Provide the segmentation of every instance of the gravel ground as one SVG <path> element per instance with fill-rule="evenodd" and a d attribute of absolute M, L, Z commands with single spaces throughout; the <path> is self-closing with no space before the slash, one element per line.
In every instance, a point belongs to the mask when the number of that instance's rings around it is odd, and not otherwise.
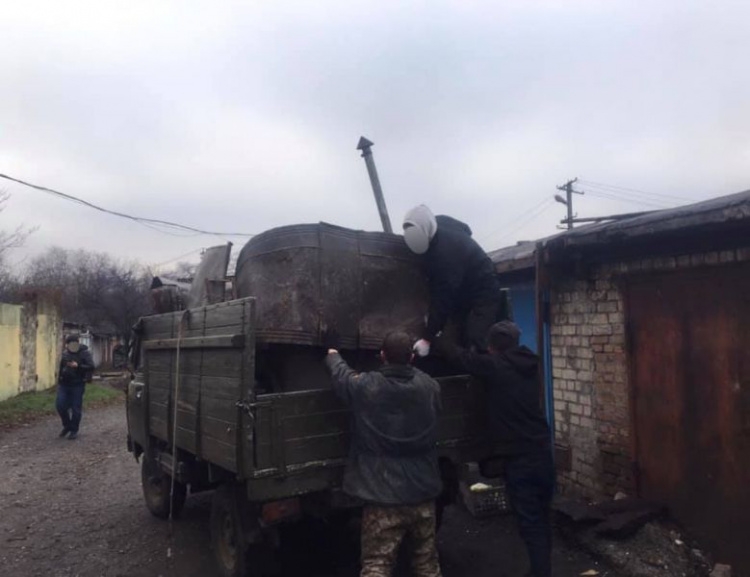
<path fill-rule="evenodd" d="M 125 448 L 126 429 L 124 409 L 120 404 L 86 412 L 78 441 L 58 440 L 59 422 L 51 417 L 12 431 L 0 432 L 0 575 L 11 577 L 116 577 L 215 577 L 208 533 L 210 493 L 189 497 L 182 517 L 174 523 L 172 533 L 167 522 L 152 518 L 142 503 L 139 467 Z M 439 538 L 444 577 L 521 577 L 527 568 L 526 557 L 510 517 L 475 520 L 461 507 L 449 507 Z M 327 577 L 356 577 L 356 561 L 342 539 L 322 525 L 311 522 L 289 529 L 282 540 L 283 575 L 288 576 Z M 594 568 L 603 576 L 618 577 L 604 569 L 584 553 L 557 542 L 553 553 L 556 577 L 578 576 L 582 572 Z M 174 554 L 171 560 L 167 557 L 170 547 Z"/>

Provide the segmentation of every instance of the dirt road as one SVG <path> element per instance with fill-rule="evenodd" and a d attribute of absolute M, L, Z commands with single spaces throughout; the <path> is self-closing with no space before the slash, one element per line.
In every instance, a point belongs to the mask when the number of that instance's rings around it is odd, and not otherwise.
<path fill-rule="evenodd" d="M 78 441 L 58 440 L 59 422 L 52 417 L 10 432 L 0 432 L 0 575 L 10 577 L 119 577 L 214 577 L 207 525 L 211 495 L 190 496 L 182 517 L 174 523 L 172 539 L 168 523 L 151 517 L 142 503 L 139 467 L 125 448 L 126 427 L 123 407 L 119 405 L 86 412 Z M 478 522 L 458 506 L 449 509 L 438 539 L 445 577 L 519 577 L 525 573 L 526 559 L 510 518 L 504 517 Z M 282 543 L 283 574 L 287 576 L 328 577 L 355 577 L 357 561 L 323 525 L 290 529 Z M 584 554 L 556 544 L 554 560 L 558 577 L 576 576 L 587 569 L 596 568 L 604 575 L 608 574 Z M 169 548 L 173 550 L 173 567 L 166 554 Z"/>

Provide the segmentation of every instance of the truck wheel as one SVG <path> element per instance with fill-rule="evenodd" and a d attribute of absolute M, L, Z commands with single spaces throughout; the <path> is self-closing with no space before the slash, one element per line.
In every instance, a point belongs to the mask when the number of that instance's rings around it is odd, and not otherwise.
<path fill-rule="evenodd" d="M 256 547 L 248 543 L 243 514 L 245 509 L 239 493 L 236 487 L 230 484 L 224 484 L 215 490 L 212 502 L 210 525 L 212 546 L 218 569 L 221 577 L 246 577 L 252 574 L 254 567 L 254 554 Z"/>
<path fill-rule="evenodd" d="M 171 477 L 165 473 L 151 455 L 144 454 L 142 461 L 142 486 L 145 503 L 152 515 L 162 519 L 169 518 L 171 504 L 173 518 L 179 517 L 186 499 L 187 487 L 183 483 L 174 482 L 174 496 L 170 501 Z"/>

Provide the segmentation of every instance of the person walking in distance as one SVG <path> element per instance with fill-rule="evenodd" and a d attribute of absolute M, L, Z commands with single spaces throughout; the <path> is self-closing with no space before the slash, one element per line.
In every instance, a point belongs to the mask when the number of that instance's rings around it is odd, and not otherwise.
<path fill-rule="evenodd" d="M 345 472 L 343 491 L 365 503 L 362 521 L 362 564 L 361 577 L 391 577 L 400 543 L 409 538 L 412 570 L 417 577 L 441 577 L 435 540 L 436 536 L 435 500 L 442 489 L 437 457 L 437 415 L 440 408 L 440 388 L 438 383 L 426 374 L 411 366 L 413 356 L 411 336 L 402 332 L 392 332 L 385 338 L 381 353 L 382 367 L 375 372 L 358 373 L 349 367 L 336 349 L 329 349 L 326 362 L 332 375 L 334 391 L 352 410 L 353 428 L 349 457 Z"/>
<path fill-rule="evenodd" d="M 57 411 L 62 421 L 63 428 L 59 435 L 62 439 L 67 436 L 70 441 L 77 438 L 82 416 L 82 407 L 86 381 L 95 368 L 93 360 L 87 346 L 80 344 L 78 335 L 71 335 L 66 338 L 66 346 L 60 362 L 56 406 Z"/>

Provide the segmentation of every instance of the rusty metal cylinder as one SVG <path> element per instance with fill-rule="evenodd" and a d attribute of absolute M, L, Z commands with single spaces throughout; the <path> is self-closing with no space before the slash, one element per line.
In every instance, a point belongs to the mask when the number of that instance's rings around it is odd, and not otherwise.
<path fill-rule="evenodd" d="M 419 259 L 408 250 L 401 236 L 386 233 L 357 231 L 326 224 L 309 224 L 282 227 L 270 230 L 251 239 L 242 250 L 238 259 L 235 276 L 236 294 L 239 298 L 252 296 L 257 298 L 257 338 L 260 343 L 278 343 L 322 346 L 327 342 L 326 334 L 337 334 L 339 347 L 346 349 L 378 349 L 389 331 L 404 330 L 417 337 L 423 327 L 428 305 L 428 284 Z"/>

